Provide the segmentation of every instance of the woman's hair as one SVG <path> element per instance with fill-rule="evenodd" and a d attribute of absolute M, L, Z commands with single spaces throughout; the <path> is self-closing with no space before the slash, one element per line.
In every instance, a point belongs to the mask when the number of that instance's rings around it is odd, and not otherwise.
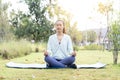
<path fill-rule="evenodd" d="M 59 21 L 61 21 L 63 24 L 64 28 L 63 29 L 63 33 L 66 33 L 65 24 L 66 23 L 62 20 L 57 20 L 55 23 L 55 24 Z"/>

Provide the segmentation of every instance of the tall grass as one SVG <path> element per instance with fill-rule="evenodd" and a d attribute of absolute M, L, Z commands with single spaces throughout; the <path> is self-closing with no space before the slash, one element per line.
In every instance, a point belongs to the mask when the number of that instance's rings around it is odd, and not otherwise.
<path fill-rule="evenodd" d="M 2 58 L 6 59 L 9 59 L 21 56 L 27 55 L 31 53 L 32 51 L 31 47 L 31 43 L 27 41 L 23 40 L 19 40 L 21 41 L 12 41 L 0 43 L 0 56 L 1 54 Z"/>
<path fill-rule="evenodd" d="M 43 52 L 46 48 L 46 43 L 43 42 L 39 43 L 33 43 L 29 41 L 24 40 L 20 40 L 16 41 L 15 40 L 11 41 L 0 43 L 0 59 L 1 57 L 5 59 L 10 59 L 18 57 L 27 55 L 31 53 L 32 52 Z"/>

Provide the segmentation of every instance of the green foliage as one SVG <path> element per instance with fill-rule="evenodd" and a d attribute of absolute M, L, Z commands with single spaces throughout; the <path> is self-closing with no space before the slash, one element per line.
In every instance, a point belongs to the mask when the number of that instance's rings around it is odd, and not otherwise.
<path fill-rule="evenodd" d="M 75 45 L 73 47 L 75 51 L 84 50 L 85 50 L 84 47 L 85 46 L 81 46 Z"/>
<path fill-rule="evenodd" d="M 87 31 L 84 31 L 83 34 L 83 41 L 86 41 L 91 43 L 95 42 L 95 41 L 97 37 L 97 35 L 95 31 L 91 30 Z"/>
<path fill-rule="evenodd" d="M 91 45 L 82 46 L 74 45 L 74 47 L 73 47 L 75 51 L 84 50 L 102 50 L 104 47 L 100 45 L 94 44 L 89 44 Z"/>
<path fill-rule="evenodd" d="M 0 44 L 0 56 L 2 56 L 2 58 L 9 59 L 22 56 L 30 54 L 32 51 L 30 42 L 23 40 L 19 40 L 21 41 L 13 41 L 5 42 Z"/>
<path fill-rule="evenodd" d="M 113 63 L 116 64 L 117 64 L 118 56 L 118 55 L 120 48 L 120 19 L 117 21 L 115 21 L 113 22 L 111 27 L 110 28 L 109 37 L 112 43 L 113 59 Z"/>
<path fill-rule="evenodd" d="M 14 26 L 13 29 L 14 32 L 18 39 L 19 38 L 25 38 L 29 40 L 42 41 L 40 40 L 47 41 L 48 37 L 52 34 L 53 34 L 52 30 L 53 26 L 53 23 L 55 19 L 61 19 L 65 21 L 65 23 L 67 34 L 71 34 L 70 35 L 72 39 L 75 44 L 78 44 L 82 39 L 81 40 L 82 36 L 81 33 L 77 30 L 76 25 L 77 27 L 77 23 L 76 22 L 72 24 L 71 25 L 72 15 L 64 10 L 57 4 L 57 0 L 50 1 L 38 0 L 24 0 L 25 4 L 27 4 L 29 9 L 28 13 L 26 13 L 26 14 L 20 11 L 18 13 L 12 12 L 13 16 L 11 20 L 12 26 Z"/>
<path fill-rule="evenodd" d="M 79 45 L 79 44 L 82 40 L 82 33 L 79 31 L 78 30 L 76 26 L 78 25 L 72 25 L 74 26 L 70 27 L 69 32 L 68 32 L 71 37 L 73 42 L 75 45 Z"/>
<path fill-rule="evenodd" d="M 83 49 L 88 50 L 102 50 L 103 48 L 103 46 L 95 44 L 91 44 L 83 47 L 85 48 Z"/>
<path fill-rule="evenodd" d="M 14 26 L 13 29 L 15 33 L 15 35 L 19 38 L 25 38 L 29 40 L 42 41 L 42 40 L 47 41 L 48 37 L 52 34 L 52 26 L 53 26 L 51 22 L 50 23 L 48 14 L 50 13 L 47 12 L 48 4 L 47 5 L 46 1 L 40 0 L 25 0 L 25 2 L 28 6 L 29 10 L 27 14 L 26 12 L 26 14 L 20 11 L 17 13 L 13 12 L 13 16 L 11 20 L 12 26 Z M 44 3 L 46 4 L 43 4 Z"/>
<path fill-rule="evenodd" d="M 87 32 L 87 36 L 88 40 L 87 38 L 88 42 L 91 42 L 92 43 L 93 41 L 94 43 L 97 37 L 96 32 L 95 31 L 91 31 L 91 30 Z"/>
<path fill-rule="evenodd" d="M 112 49 L 118 51 L 120 48 L 120 21 L 115 21 L 114 23 L 113 21 L 111 28 L 110 27 L 109 37 L 113 45 L 112 44 Z"/>

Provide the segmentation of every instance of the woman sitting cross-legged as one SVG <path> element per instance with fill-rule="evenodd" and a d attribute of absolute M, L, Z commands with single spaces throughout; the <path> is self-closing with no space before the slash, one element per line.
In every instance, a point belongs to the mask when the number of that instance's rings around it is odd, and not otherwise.
<path fill-rule="evenodd" d="M 47 67 L 54 68 L 68 68 L 66 67 L 72 68 L 76 68 L 76 67 L 75 63 L 74 65 L 75 59 L 76 54 L 74 50 L 73 52 L 73 48 L 71 39 L 69 35 L 65 34 L 65 25 L 64 21 L 60 20 L 57 20 L 55 23 L 55 27 L 54 25 L 56 32 L 56 33 L 50 36 L 48 42 L 47 46 L 47 50 L 44 52 L 45 58 L 46 64 L 47 62 Z"/>

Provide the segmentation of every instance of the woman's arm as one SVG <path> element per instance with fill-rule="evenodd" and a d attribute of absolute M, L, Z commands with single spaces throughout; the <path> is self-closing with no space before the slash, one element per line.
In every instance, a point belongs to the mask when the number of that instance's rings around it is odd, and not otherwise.
<path fill-rule="evenodd" d="M 75 56 L 76 56 L 76 53 L 73 49 L 72 41 L 70 37 L 69 36 L 68 45 L 68 50 L 70 54 L 70 55 Z"/>
<path fill-rule="evenodd" d="M 71 55 L 73 52 L 73 48 L 72 41 L 69 35 L 68 40 L 68 51 Z"/>

